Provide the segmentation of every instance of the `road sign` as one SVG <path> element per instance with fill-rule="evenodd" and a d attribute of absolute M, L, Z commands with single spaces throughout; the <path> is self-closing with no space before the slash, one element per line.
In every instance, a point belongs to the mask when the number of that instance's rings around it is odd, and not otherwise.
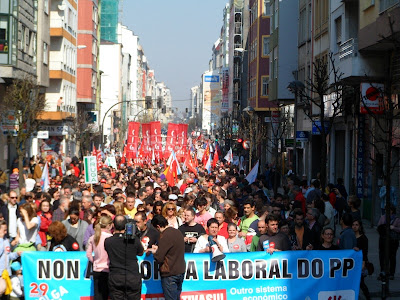
<path fill-rule="evenodd" d="M 97 160 L 96 156 L 85 156 L 84 159 L 85 180 L 85 183 L 90 184 L 96 184 L 98 183 L 97 168 Z"/>
<path fill-rule="evenodd" d="M 312 126 L 312 134 L 315 135 L 321 135 L 321 121 L 317 120 L 314 120 Z M 324 128 L 325 134 L 329 134 L 328 129 L 329 131 L 329 125 L 330 125 L 329 121 L 324 121 Z"/>
<path fill-rule="evenodd" d="M 297 131 L 296 136 L 296 141 L 299 142 L 307 142 L 309 137 L 309 132 L 305 131 Z"/>
<path fill-rule="evenodd" d="M 242 145 L 245 150 L 248 150 L 250 147 L 250 141 L 248 140 L 244 140 Z"/>

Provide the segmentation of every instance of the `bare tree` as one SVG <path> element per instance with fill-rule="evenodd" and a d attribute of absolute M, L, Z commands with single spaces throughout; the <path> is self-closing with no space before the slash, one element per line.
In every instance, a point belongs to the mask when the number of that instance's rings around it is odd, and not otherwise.
<path fill-rule="evenodd" d="M 344 109 L 343 96 L 343 89 L 342 74 L 335 65 L 335 61 L 331 52 L 328 57 L 322 58 L 317 58 L 313 63 L 313 78 L 308 78 L 305 82 L 305 91 L 301 93 L 301 101 L 305 101 L 303 107 L 306 116 L 310 119 L 312 123 L 317 129 L 321 136 L 320 178 L 321 186 L 325 187 L 327 180 L 327 165 L 328 161 L 327 144 L 327 138 L 337 117 L 342 115 Z M 330 78 L 334 79 L 330 85 Z"/>
<path fill-rule="evenodd" d="M 73 120 L 72 124 L 70 127 L 70 131 L 69 133 L 76 142 L 78 156 L 83 157 L 86 153 L 86 152 L 90 150 L 90 145 L 100 134 L 99 130 L 96 129 L 90 116 L 84 111 L 79 111 L 76 116 Z"/>
<path fill-rule="evenodd" d="M 381 35 L 382 41 L 390 46 L 387 55 L 384 56 L 386 60 L 385 63 L 386 68 L 383 88 L 381 88 L 368 79 L 370 82 L 371 91 L 380 94 L 380 105 L 378 112 L 370 107 L 367 99 L 361 96 L 361 104 L 368 116 L 373 122 L 374 126 L 368 132 L 371 138 L 370 144 L 377 154 L 381 154 L 384 160 L 383 167 L 383 174 L 385 193 L 385 204 L 386 224 L 390 224 L 391 214 L 392 174 L 399 169 L 400 158 L 393 159 L 394 150 L 400 148 L 400 134 L 399 130 L 400 108 L 399 100 L 400 88 L 400 77 L 396 71 L 396 66 L 400 61 L 400 39 L 395 35 L 394 24 L 395 22 L 388 13 L 388 25 L 391 32 L 386 36 Z M 385 240 L 385 255 L 384 268 L 386 275 L 390 274 L 389 262 L 390 248 L 390 227 L 386 225 Z M 389 281 L 387 276 L 386 281 L 387 291 Z M 376 166 L 377 162 L 371 157 Z"/>
<path fill-rule="evenodd" d="M 37 130 L 40 124 L 40 120 L 39 119 L 45 108 L 46 102 L 44 95 L 40 93 L 40 87 L 32 77 L 27 77 L 23 79 L 14 79 L 11 85 L 7 88 L 5 96 L 1 105 L 1 117 L 3 121 L 10 116 L 14 117 L 16 128 L 16 132 L 9 131 L 8 135 L 11 142 L 15 147 L 18 157 L 19 179 L 19 185 L 21 189 L 24 185 L 23 166 L 23 161 L 27 153 L 26 144 Z"/>

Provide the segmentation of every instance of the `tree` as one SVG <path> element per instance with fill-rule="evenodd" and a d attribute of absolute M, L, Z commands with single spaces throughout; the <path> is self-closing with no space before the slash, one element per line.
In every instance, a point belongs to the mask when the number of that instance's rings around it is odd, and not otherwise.
<path fill-rule="evenodd" d="M 386 67 L 383 87 L 379 86 L 367 77 L 370 84 L 370 92 L 379 93 L 380 105 L 378 112 L 370 107 L 367 99 L 361 96 L 361 104 L 370 119 L 374 121 L 372 129 L 368 129 L 368 133 L 371 138 L 370 144 L 374 149 L 376 154 L 381 154 L 383 158 L 383 166 L 382 171 L 386 191 L 385 204 L 386 224 L 390 224 L 391 218 L 391 198 L 392 176 L 395 170 L 399 170 L 400 157 L 394 159 L 394 150 L 400 148 L 400 133 L 399 129 L 400 121 L 400 105 L 398 100 L 400 92 L 400 75 L 395 71 L 400 61 L 400 40 L 394 29 L 395 20 L 388 13 L 388 20 L 389 34 L 386 36 L 380 35 L 381 39 L 389 46 L 387 51 L 384 56 L 384 64 Z M 388 277 L 390 273 L 389 263 L 390 247 L 390 227 L 386 225 L 385 244 L 385 258 L 384 271 Z M 386 288 L 388 292 L 389 281 L 387 276 L 386 280 Z M 375 167 L 379 167 L 377 161 L 371 157 L 375 163 Z"/>
<path fill-rule="evenodd" d="M 70 131 L 69 133 L 74 140 L 76 141 L 76 145 L 77 149 L 76 151 L 81 158 L 90 150 L 90 146 L 93 141 L 100 135 L 100 131 L 95 128 L 92 118 L 88 114 L 87 112 L 83 111 L 78 111 L 77 115 L 73 120 L 72 124 L 70 127 Z"/>
<path fill-rule="evenodd" d="M 325 187 L 327 182 L 327 165 L 328 159 L 327 138 L 329 135 L 336 118 L 342 114 L 344 110 L 343 91 L 344 84 L 342 81 L 342 74 L 335 65 L 335 61 L 331 52 L 327 57 L 317 58 L 313 63 L 313 78 L 308 78 L 305 82 L 305 91 L 300 93 L 300 102 L 306 115 L 317 129 L 320 134 L 321 138 L 320 176 L 321 187 Z M 330 85 L 330 78 L 332 82 Z"/>
<path fill-rule="evenodd" d="M 16 149 L 18 157 L 19 179 L 19 185 L 21 189 L 24 185 L 23 166 L 23 161 L 27 153 L 26 148 L 26 144 L 37 130 L 40 124 L 39 118 L 46 106 L 46 102 L 44 94 L 40 93 L 41 88 L 33 77 L 27 77 L 23 79 L 14 79 L 11 85 L 7 88 L 5 96 L 1 105 L 1 116 L 2 120 L 13 116 L 17 130 L 15 132 L 9 131 L 9 139 Z"/>
<path fill-rule="evenodd" d="M 271 131 L 272 135 L 266 135 L 266 140 L 267 138 L 268 143 L 271 147 L 267 146 L 267 150 L 273 158 L 272 164 L 274 165 L 277 170 L 280 170 L 282 165 L 281 155 L 282 153 L 282 140 L 287 134 L 290 130 L 290 114 L 288 110 L 285 110 L 285 106 L 281 105 L 278 102 L 276 106 L 280 108 L 280 110 L 276 112 L 272 112 L 271 119 Z M 275 185 L 279 182 L 275 179 L 273 189 L 275 193 L 279 187 Z M 279 172 L 274 172 L 275 176 L 277 176 Z M 281 144 L 281 147 L 278 146 Z"/>

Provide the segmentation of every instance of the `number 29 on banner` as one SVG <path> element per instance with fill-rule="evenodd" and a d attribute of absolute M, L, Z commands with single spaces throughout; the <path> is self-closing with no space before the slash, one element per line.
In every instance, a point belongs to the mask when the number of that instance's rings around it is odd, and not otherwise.
<path fill-rule="evenodd" d="M 34 282 L 30 284 L 30 288 L 29 297 L 33 299 L 46 300 L 52 300 L 61 299 L 62 295 L 69 294 L 67 290 L 61 286 L 57 289 L 55 289 L 50 292 L 49 293 L 49 288 L 48 284 L 44 283 L 39 284 L 35 282 Z"/>

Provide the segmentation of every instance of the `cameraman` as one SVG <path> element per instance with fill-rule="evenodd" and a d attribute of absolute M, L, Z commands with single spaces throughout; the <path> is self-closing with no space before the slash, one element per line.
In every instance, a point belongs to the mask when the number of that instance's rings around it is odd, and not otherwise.
<path fill-rule="evenodd" d="M 137 256 L 143 254 L 144 250 L 140 241 L 135 234 L 128 236 L 125 233 L 126 226 L 128 222 L 123 215 L 117 215 L 114 220 L 114 235 L 106 239 L 104 245 L 109 258 L 109 290 L 111 299 L 141 299 L 141 288 L 142 284 L 141 275 L 139 269 Z"/>

